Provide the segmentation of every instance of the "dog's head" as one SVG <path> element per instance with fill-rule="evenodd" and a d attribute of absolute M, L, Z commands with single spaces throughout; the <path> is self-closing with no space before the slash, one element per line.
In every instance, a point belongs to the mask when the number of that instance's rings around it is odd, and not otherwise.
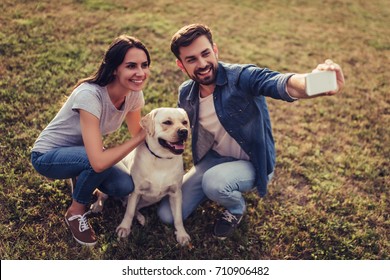
<path fill-rule="evenodd" d="M 185 144 L 189 134 L 189 120 L 185 111 L 180 108 L 158 108 L 153 110 L 141 119 L 141 125 L 147 132 L 146 140 L 149 146 L 154 149 L 158 149 L 160 153 L 168 150 L 171 154 L 180 155 L 184 152 Z"/>

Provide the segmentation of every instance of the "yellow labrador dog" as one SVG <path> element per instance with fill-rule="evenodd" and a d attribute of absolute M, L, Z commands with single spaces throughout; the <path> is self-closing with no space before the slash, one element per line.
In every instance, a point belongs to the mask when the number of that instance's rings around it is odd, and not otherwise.
<path fill-rule="evenodd" d="M 147 134 L 145 142 L 140 145 L 124 159 L 125 164 L 129 167 L 129 171 L 132 176 L 135 187 L 134 191 L 128 198 L 126 211 L 122 221 L 116 230 L 119 238 L 125 238 L 130 234 L 133 219 L 135 215 L 137 219 L 143 226 L 145 222 L 145 217 L 137 210 L 155 203 L 161 200 L 164 196 L 168 195 L 174 219 L 174 224 L 176 231 L 176 241 L 182 245 L 189 243 L 190 238 L 183 226 L 182 213 L 182 194 L 181 189 L 183 176 L 184 172 L 182 155 L 189 132 L 189 122 L 187 114 L 183 109 L 177 108 L 159 108 L 153 110 L 141 119 L 141 126 L 146 130 Z"/>

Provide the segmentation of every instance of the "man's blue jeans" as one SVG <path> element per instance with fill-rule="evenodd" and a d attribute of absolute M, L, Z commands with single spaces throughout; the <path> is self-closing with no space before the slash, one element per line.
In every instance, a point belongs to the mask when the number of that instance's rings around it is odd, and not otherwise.
<path fill-rule="evenodd" d="M 85 150 L 84 146 L 65 147 L 52 150 L 43 154 L 38 152 L 32 152 L 31 157 L 32 166 L 43 176 L 53 179 L 64 179 L 78 177 L 76 185 L 73 192 L 73 199 L 82 204 L 86 205 L 90 203 L 94 190 L 97 188 L 108 195 L 116 197 L 122 197 L 131 193 L 134 189 L 134 183 L 124 164 L 120 162 L 102 172 L 97 173 L 92 169 Z"/>
<path fill-rule="evenodd" d="M 183 219 L 185 219 L 204 201 L 209 199 L 224 207 L 234 214 L 243 214 L 247 208 L 242 194 L 251 190 L 254 188 L 255 171 L 251 161 L 239 160 L 229 157 L 223 157 L 212 150 L 196 165 L 192 167 L 184 176 L 182 189 L 183 197 Z M 158 209 L 158 215 L 162 221 L 169 224 L 173 223 L 173 218 L 168 198 L 164 198 Z M 269 177 L 271 180 L 272 173 Z"/>

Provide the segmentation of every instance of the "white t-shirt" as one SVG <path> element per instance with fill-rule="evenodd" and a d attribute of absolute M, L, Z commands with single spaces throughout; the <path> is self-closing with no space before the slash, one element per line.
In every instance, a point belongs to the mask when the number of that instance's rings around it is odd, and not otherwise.
<path fill-rule="evenodd" d="M 82 109 L 92 114 L 98 118 L 100 122 L 100 128 L 102 135 L 107 135 L 117 130 L 123 122 L 128 112 L 136 110 L 144 106 L 144 97 L 142 91 L 135 92 L 131 92 L 127 95 L 123 106 L 118 110 L 111 101 L 106 88 L 92 83 L 83 83 L 75 89 L 57 114 L 47 127 L 43 130 L 34 144 L 32 151 L 44 153 L 58 147 L 83 146 L 82 134 L 81 134 L 79 110 Z"/>
<path fill-rule="evenodd" d="M 212 149 L 222 156 L 229 156 L 237 159 L 244 160 L 249 160 L 249 157 L 239 145 L 236 140 L 233 139 L 224 128 L 220 122 L 216 114 L 214 104 L 214 99 L 212 94 L 204 98 L 199 97 L 200 104 L 199 107 L 199 121 L 202 126 L 214 136 L 214 143 Z"/>

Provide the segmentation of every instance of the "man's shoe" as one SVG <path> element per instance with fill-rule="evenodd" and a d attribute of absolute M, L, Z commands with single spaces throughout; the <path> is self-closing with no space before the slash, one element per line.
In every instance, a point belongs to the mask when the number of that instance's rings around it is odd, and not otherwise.
<path fill-rule="evenodd" d="M 231 213 L 227 210 L 225 210 L 216 221 L 214 225 L 214 235 L 220 239 L 222 240 L 225 239 L 233 233 L 234 229 L 238 226 L 242 219 L 243 215 L 239 214 L 233 214 Z"/>
<path fill-rule="evenodd" d="M 88 211 L 82 215 L 76 215 L 70 216 L 69 212 L 65 214 L 65 219 L 66 223 L 69 227 L 75 240 L 79 243 L 83 245 L 90 246 L 92 246 L 96 244 L 97 240 L 95 233 L 93 229 L 90 225 L 88 221 L 86 216 L 92 212 Z"/>

